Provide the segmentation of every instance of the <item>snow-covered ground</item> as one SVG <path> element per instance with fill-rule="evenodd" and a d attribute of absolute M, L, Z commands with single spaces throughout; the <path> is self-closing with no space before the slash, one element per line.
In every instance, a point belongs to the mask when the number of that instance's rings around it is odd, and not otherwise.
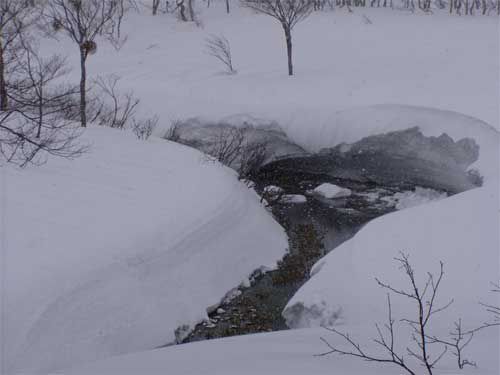
<path fill-rule="evenodd" d="M 294 330 L 227 338 L 196 343 L 118 357 L 95 363 L 60 373 L 66 375 L 164 375 L 165 373 L 179 375 L 274 375 L 278 374 L 297 375 L 323 375 L 327 374 L 340 375 L 402 375 L 400 368 L 376 363 L 370 363 L 347 357 L 341 358 L 333 356 L 316 357 L 329 349 L 321 342 L 320 337 L 327 338 L 334 345 L 341 342 L 323 329 L 312 329 Z M 488 368 L 482 360 L 484 356 L 492 353 L 470 352 L 481 366 L 471 371 L 451 370 L 438 371 L 439 374 L 457 375 L 467 373 L 479 375 L 498 375 L 494 365 L 495 359 L 487 364 L 494 366 Z M 486 335 L 486 338 L 495 348 L 497 337 Z"/>
<path fill-rule="evenodd" d="M 294 59 L 296 75 L 289 78 L 286 73 L 286 54 L 283 32 L 278 22 L 268 16 L 256 15 L 234 2 L 231 15 L 226 15 L 223 2 L 212 1 L 209 10 L 200 1 L 197 8 L 203 27 L 181 23 L 171 16 L 132 15 L 123 26 L 123 32 L 129 36 L 127 42 L 118 53 L 108 45 L 100 43 L 97 54 L 90 57 L 88 63 L 89 77 L 114 73 L 124 78 L 121 82 L 123 90 L 132 89 L 142 100 L 143 112 L 159 114 L 163 130 L 169 126 L 169 121 L 197 116 L 218 120 L 222 117 L 243 113 L 278 121 L 282 125 L 292 122 L 302 138 L 315 131 L 336 111 L 366 105 L 396 103 L 441 108 L 476 117 L 498 127 L 498 61 L 499 51 L 498 20 L 494 17 L 457 17 L 438 12 L 433 15 L 372 9 L 356 10 L 352 13 L 342 10 L 330 12 L 316 12 L 294 29 Z M 225 35 L 231 44 L 233 59 L 238 74 L 225 76 L 220 62 L 205 53 L 205 40 L 210 34 Z M 72 73 L 76 83 L 78 78 L 78 49 L 63 38 L 52 43 L 54 51 L 67 53 L 75 68 Z M 366 24 L 362 15 L 368 16 L 373 24 Z"/>
<path fill-rule="evenodd" d="M 407 251 L 419 272 L 434 271 L 440 258 L 447 264 L 442 297 L 454 297 L 457 301 L 442 317 L 444 330 L 460 316 L 471 325 L 484 318 L 479 301 L 489 302 L 488 282 L 498 280 L 498 131 L 498 19 L 493 17 L 462 17 L 368 10 L 315 13 L 294 30 L 296 76 L 288 78 L 281 26 L 270 17 L 258 16 L 235 6 L 231 15 L 225 15 L 222 5 L 214 1 L 211 9 L 199 9 L 203 27 L 180 23 L 168 16 L 133 15 L 123 27 L 129 41 L 118 52 L 103 44 L 88 62 L 89 76 L 113 73 L 123 76 L 121 90 L 132 89 L 142 101 L 141 113 L 160 115 L 159 135 L 169 128 L 171 121 L 195 116 L 216 121 L 239 114 L 277 121 L 294 141 L 312 151 L 375 134 L 417 126 L 427 135 L 439 136 L 444 131 L 455 140 L 471 136 L 480 147 L 479 161 L 474 165 L 485 177 L 486 187 L 378 219 L 316 265 L 314 276 L 289 303 L 336 312 L 342 306 L 342 329 L 373 338 L 373 323 L 385 319 L 384 293 L 374 283 L 373 276 L 400 284 L 400 274 L 392 259 L 401 250 Z M 10 167 L 1 167 L 3 266 L 3 369 L 41 372 L 124 353 L 150 349 L 173 340 L 175 327 L 204 319 L 206 309 L 260 265 L 272 266 L 288 246 L 283 231 L 261 206 L 258 197 L 237 181 L 233 172 L 203 158 L 199 152 L 164 141 L 139 142 L 123 132 L 90 128 L 83 140 L 92 143 L 91 152 L 76 161 L 51 159 L 46 166 L 19 171 Z M 334 343 L 341 343 L 320 329 L 307 329 L 179 346 L 118 357 L 74 370 L 74 374 L 90 375 L 163 374 L 326 374 L 400 374 L 398 370 L 343 358 L 312 356 L 326 349 L 318 339 L 322 334 Z M 480 364 L 476 374 L 498 374 L 498 332 L 493 330 L 479 334 L 470 345 L 471 357 Z M 207 35 L 224 34 L 231 43 L 237 75 L 222 75 L 220 64 L 203 52 Z M 71 77 L 78 78 L 77 48 L 63 39 L 47 42 L 47 50 L 66 51 L 75 67 Z M 299 326 L 316 325 L 314 320 L 294 314 Z M 448 358 L 439 372 L 455 374 Z"/>
<path fill-rule="evenodd" d="M 5 352 L 2 361 L 3 370 L 47 371 L 68 365 L 133 351 L 149 349 L 174 341 L 174 330 L 180 325 L 196 323 L 206 317 L 206 308 L 215 303 L 259 266 L 273 266 L 285 251 L 287 244 L 285 233 L 260 204 L 258 196 L 238 181 L 233 171 L 205 159 L 198 151 L 164 140 L 139 141 L 125 132 L 103 128 L 89 128 L 84 140 L 91 145 L 90 152 L 75 161 L 51 159 L 47 165 L 22 170 L 6 167 L 1 168 L 2 187 L 3 245 L 2 271 L 3 323 L 2 341 Z"/>
<path fill-rule="evenodd" d="M 393 258 L 401 257 L 400 252 L 407 253 L 415 271 L 419 287 L 423 290 L 428 271 L 439 275 L 439 261 L 444 262 L 445 275 L 440 288 L 437 305 L 443 306 L 452 298 L 453 303 L 449 308 L 433 317 L 431 328 L 436 335 L 445 335 L 453 329 L 453 323 L 461 318 L 466 329 L 472 329 L 491 319 L 479 302 L 497 305 L 498 296 L 491 292 L 491 283 L 499 280 L 499 208 L 498 185 L 493 184 L 435 202 L 390 214 L 374 220 L 368 224 L 350 240 L 335 249 L 316 264 L 311 272 L 312 277 L 297 293 L 288 304 L 283 313 L 289 326 L 299 328 L 331 325 L 344 332 L 350 332 L 369 348 L 371 339 L 377 335 L 374 323 L 386 324 L 387 318 L 386 290 L 377 284 L 375 277 L 399 290 L 411 288 L 405 275 Z M 480 369 L 498 374 L 499 329 L 492 329 L 490 333 L 478 334 L 468 348 L 481 365 Z M 403 318 L 416 318 L 415 302 L 405 297 L 392 296 L 393 314 L 398 323 L 398 346 L 412 345 L 404 323 L 398 321 Z M 454 358 L 451 354 L 441 362 L 445 369 L 453 368 Z"/>
<path fill-rule="evenodd" d="M 381 353 L 371 339 L 376 337 L 375 323 L 385 324 L 387 317 L 386 293 L 375 282 L 375 276 L 399 288 L 406 288 L 407 282 L 393 258 L 401 249 L 407 252 L 421 282 L 425 280 L 426 272 L 439 272 L 439 260 L 445 261 L 445 273 L 437 303 L 440 307 L 454 297 L 454 303 L 446 311 L 433 316 L 432 334 L 446 334 L 453 329 L 454 320 L 461 318 L 466 328 L 476 327 L 490 318 L 479 302 L 495 304 L 498 300 L 490 291 L 490 283 L 499 276 L 498 253 L 499 244 L 498 233 L 499 223 L 497 190 L 486 187 L 422 206 L 387 215 L 370 223 L 352 239 L 328 255 L 314 267 L 313 276 L 291 301 L 284 315 L 291 325 L 311 328 L 231 338 L 178 346 L 113 358 L 62 373 L 66 375 L 134 375 L 139 373 L 150 375 L 173 373 L 177 375 L 272 374 L 339 374 L 346 375 L 401 374 L 399 367 L 377 363 L 372 363 L 349 357 L 331 355 L 323 357 L 314 356 L 329 350 L 319 338 L 324 337 L 330 344 L 343 349 L 350 349 L 342 338 L 324 329 L 314 327 L 331 322 L 342 332 L 350 332 L 353 338 L 359 341 L 366 353 Z M 458 374 L 495 375 L 499 373 L 499 329 L 479 331 L 464 351 L 465 358 L 477 362 L 477 368 L 457 369 L 455 357 L 449 352 L 433 372 L 439 374 Z M 392 307 L 396 325 L 396 346 L 404 355 L 406 345 L 411 345 L 409 332 L 399 318 L 412 318 L 417 311 L 408 299 L 392 297 Z M 407 363 L 418 371 L 419 367 L 409 359 Z M 331 319 L 333 314 L 340 318 Z"/>

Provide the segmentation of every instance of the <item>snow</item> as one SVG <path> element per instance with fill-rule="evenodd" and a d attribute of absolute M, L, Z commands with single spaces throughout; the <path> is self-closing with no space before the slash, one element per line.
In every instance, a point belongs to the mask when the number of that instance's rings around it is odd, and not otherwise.
<path fill-rule="evenodd" d="M 279 187 L 280 186 L 268 185 L 263 190 L 264 193 L 272 195 L 276 195 L 284 192 L 283 188 Z"/>
<path fill-rule="evenodd" d="M 437 200 L 443 199 L 447 197 L 447 193 L 436 191 L 436 190 L 419 187 L 417 186 L 414 191 L 398 192 L 391 196 L 380 198 L 384 201 L 388 202 L 392 206 L 399 210 L 412 207 L 417 206 Z"/>
<path fill-rule="evenodd" d="M 5 371 L 43 372 L 117 354 L 149 349 L 171 342 L 175 339 L 174 330 L 180 325 L 192 325 L 206 318 L 206 308 L 219 302 L 223 295 L 262 265 L 273 267 L 287 247 L 287 239 L 283 230 L 259 203 L 259 196 L 238 181 L 233 171 L 216 163 L 207 163 L 198 151 L 163 140 L 139 141 L 126 132 L 102 128 L 89 128 L 82 141 L 91 145 L 90 152 L 76 160 L 51 159 L 47 165 L 20 170 L 9 166 L 1 167 L 4 272 L 2 276 L 3 316 L 4 321 L 2 338 L 5 348 L 3 364 Z"/>
<path fill-rule="evenodd" d="M 352 192 L 351 191 L 350 189 L 340 187 L 336 185 L 328 183 L 323 183 L 317 187 L 313 190 L 314 192 L 315 193 L 323 197 L 328 199 L 341 198 L 350 196 Z"/>
<path fill-rule="evenodd" d="M 397 105 L 375 105 L 377 106 L 362 107 L 323 115 L 314 114 L 315 118 L 304 118 L 307 114 L 295 112 L 287 123 L 286 129 L 292 139 L 301 140 L 299 143 L 312 150 L 318 150 L 322 148 L 343 143 L 352 143 L 368 136 L 407 129 L 417 126 L 424 136 L 439 136 L 444 133 L 451 137 L 455 142 L 465 138 L 472 138 L 479 147 L 479 159 L 468 168 L 478 170 L 485 180 L 497 181 L 499 177 L 499 151 L 500 139 L 499 132 L 488 124 L 480 120 L 458 113 L 431 108 Z M 300 126 L 307 121 L 313 129 Z"/>
<path fill-rule="evenodd" d="M 393 258 L 403 252 L 408 253 L 420 284 L 424 282 L 427 272 L 439 273 L 439 261 L 444 261 L 445 275 L 440 291 L 439 305 L 446 304 L 452 297 L 455 301 L 449 308 L 433 317 L 432 328 L 436 334 L 445 334 L 452 328 L 453 322 L 461 318 L 468 329 L 479 326 L 488 319 L 488 313 L 478 303 L 488 301 L 494 304 L 497 299 L 490 291 L 491 283 L 499 279 L 499 265 L 498 258 L 499 242 L 498 231 L 500 227 L 498 184 L 489 184 L 484 187 L 465 192 L 452 197 L 383 216 L 370 222 L 351 239 L 329 253 L 313 267 L 310 280 L 301 288 L 289 302 L 283 313 L 288 325 L 297 328 L 333 325 L 342 331 L 354 333 L 362 342 L 368 343 L 376 334 L 374 323 L 385 323 L 387 318 L 386 291 L 377 285 L 375 277 L 399 289 L 408 287 L 407 281 Z M 470 352 L 480 356 L 481 369 L 498 374 L 499 330 L 493 328 L 491 332 L 478 336 L 470 343 Z M 397 319 L 414 316 L 415 307 L 407 297 L 392 297 L 393 311 Z M 452 368 L 454 359 L 450 354 L 441 365 L 448 369 Z M 407 336 L 399 334 L 398 341 L 401 346 L 408 345 Z M 405 332 L 403 327 L 398 332 Z"/>
<path fill-rule="evenodd" d="M 297 194 L 287 194 L 289 195 L 284 195 L 281 197 L 281 201 L 282 203 L 293 204 L 298 204 L 305 203 L 307 202 L 307 198 L 303 195 Z"/>
<path fill-rule="evenodd" d="M 374 285 L 374 276 L 399 284 L 400 274 L 391 259 L 401 250 L 408 251 L 418 271 L 434 270 L 439 259 L 447 262 L 443 295 L 452 295 L 458 301 L 440 318 L 448 324 L 460 312 L 469 325 L 483 318 L 477 301 L 488 301 L 488 283 L 498 277 L 498 188 L 490 184 L 498 179 L 499 111 L 498 22 L 496 17 L 455 17 L 437 13 L 432 16 L 372 9 L 315 13 L 293 30 L 296 76 L 287 77 L 282 29 L 276 21 L 234 6 L 229 17 L 215 1 L 210 9 L 198 9 L 203 27 L 183 24 L 168 16 L 133 15 L 123 26 L 129 40 L 118 52 L 103 43 L 88 62 L 88 77 L 113 73 L 123 76 L 121 91 L 132 89 L 141 100 L 140 114 L 159 114 L 158 135 L 163 135 L 174 120 L 196 117 L 214 121 L 241 122 L 242 118 L 265 119 L 264 123 L 277 122 L 294 142 L 311 151 L 357 141 L 366 136 L 418 126 L 425 136 L 438 136 L 445 132 L 455 140 L 470 136 L 481 147 L 478 161 L 473 166 L 485 177 L 486 187 L 379 218 L 368 225 L 357 235 L 316 264 L 313 277 L 289 303 L 312 313 L 313 319 L 305 316 L 297 325 L 308 327 L 338 319 L 360 337 L 373 337 L 373 322 L 385 319 L 384 293 Z M 9 167 L 1 167 L 4 264 L 4 320 L 2 337 L 6 351 L 2 366 L 25 372 L 45 371 L 119 354 L 150 349 L 174 340 L 176 327 L 205 320 L 207 306 L 217 306 L 219 299 L 261 265 L 272 267 L 287 247 L 285 234 L 260 205 L 258 197 L 236 180 L 233 172 L 215 163 L 206 163 L 199 152 L 164 141 L 139 142 L 126 134 L 104 129 L 88 129 L 85 139 L 92 144 L 92 152 L 75 161 L 51 159 L 47 165 L 22 171 Z M 400 374 L 397 370 L 347 359 L 312 356 L 326 349 L 319 340 L 322 330 L 306 329 L 174 347 L 110 359 L 75 370 L 74 374 L 94 375 L 131 374 L 325 374 L 337 369 L 339 374 Z M 498 333 L 485 331 L 472 342 L 470 350 L 480 364 L 477 374 L 498 374 Z M 224 34 L 230 39 L 237 75 L 220 75 L 221 65 L 202 51 L 208 34 Z M 78 80 L 78 55 L 76 47 L 62 38 L 60 42 L 47 41 L 46 51 L 70 51 L 73 82 Z M 235 288 L 227 298 L 239 293 Z"/>
<path fill-rule="evenodd" d="M 375 364 L 351 358 L 330 356 L 318 357 L 317 354 L 324 353 L 328 348 L 320 341 L 320 337 L 325 337 L 333 344 L 337 344 L 335 337 L 330 337 L 328 332 L 322 329 L 306 329 L 304 330 L 282 331 L 262 334 L 241 336 L 177 346 L 151 351 L 113 358 L 81 367 L 65 372 L 64 375 L 164 375 L 165 373 L 179 375 L 274 375 L 278 374 L 297 375 L 401 375 L 399 368 L 381 364 Z M 483 358 L 486 353 L 472 353 L 479 363 L 479 368 L 472 370 L 448 370 L 446 374 L 455 375 L 472 373 L 478 375 L 497 375 L 498 371 L 484 366 Z M 491 344 L 495 345 L 495 337 L 484 334 L 486 338 L 491 340 Z"/>
<path fill-rule="evenodd" d="M 181 23 L 169 14 L 151 18 L 149 11 L 139 15 L 132 14 L 123 27 L 123 33 L 128 35 L 128 41 L 119 51 L 100 43 L 98 53 L 88 61 L 89 77 L 113 73 L 124 76 L 122 90 L 132 89 L 142 100 L 142 113 L 157 113 L 161 119 L 158 134 L 168 129 L 171 121 L 196 117 L 215 120 L 230 119 L 232 115 L 245 114 L 255 117 L 276 120 L 281 126 L 289 123 L 298 141 L 314 141 L 319 127 L 328 126 L 334 128 L 335 124 L 329 121 L 336 112 L 354 107 L 393 103 L 443 109 L 458 112 L 481 119 L 498 128 L 498 54 L 498 23 L 496 17 L 456 17 L 438 12 L 430 17 L 424 14 L 373 9 L 356 10 L 352 13 L 342 10 L 331 12 L 316 12 L 295 27 L 293 32 L 295 77 L 288 77 L 286 73 L 286 55 L 283 32 L 279 23 L 270 17 L 255 14 L 234 4 L 230 15 L 225 14 L 224 5 L 214 0 L 209 9 L 201 5 L 196 8 L 203 27 Z M 206 36 L 224 34 L 231 44 L 232 56 L 238 75 L 220 75 L 223 68 L 218 61 L 204 53 Z M 72 74 L 78 82 L 78 54 L 73 45 L 61 38 L 59 43 L 53 42 L 51 49 L 69 51 L 69 57 L 75 68 Z M 364 16 L 369 17 L 373 24 L 365 25 Z"/>

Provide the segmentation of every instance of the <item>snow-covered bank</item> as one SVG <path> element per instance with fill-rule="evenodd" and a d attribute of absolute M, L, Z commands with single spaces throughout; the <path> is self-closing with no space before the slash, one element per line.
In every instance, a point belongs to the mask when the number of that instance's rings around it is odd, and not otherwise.
<path fill-rule="evenodd" d="M 465 139 L 473 140 L 479 147 L 478 160 L 469 168 L 478 170 L 485 179 L 495 183 L 498 179 L 500 162 L 499 157 L 500 134 L 494 127 L 478 119 L 454 112 L 433 108 L 399 105 L 377 105 L 375 106 L 361 107 L 335 113 L 327 112 L 311 114 L 297 111 L 292 114 L 284 126 L 291 138 L 296 140 L 300 140 L 300 144 L 312 150 L 317 150 L 345 143 L 347 147 L 351 144 L 369 136 L 410 129 L 415 127 L 426 137 L 438 137 L 445 134 L 456 142 Z M 419 153 L 422 159 L 433 153 L 439 154 L 439 150 L 418 149 L 418 136 L 414 142 L 410 138 L 406 140 L 407 144 L 399 146 L 403 151 L 406 147 L 409 153 L 413 149 L 416 157 Z M 442 153 L 450 153 L 449 149 L 444 148 Z M 305 123 L 311 124 L 307 127 L 301 125 Z"/>
<path fill-rule="evenodd" d="M 455 301 L 448 309 L 433 317 L 432 328 L 436 334 L 447 334 L 453 327 L 453 322 L 460 318 L 469 329 L 480 325 L 489 319 L 488 314 L 479 302 L 496 303 L 497 297 L 490 292 L 491 283 L 499 279 L 499 201 L 497 184 L 489 184 L 484 187 L 431 203 L 387 215 L 372 221 L 351 239 L 327 255 L 314 266 L 311 279 L 299 290 L 289 303 L 283 313 L 290 327 L 314 327 L 322 325 L 336 325 L 340 330 L 354 333 L 361 342 L 368 343 L 376 334 L 374 323 L 386 323 L 387 315 L 386 290 L 377 285 L 375 277 L 399 289 L 406 289 L 408 281 L 393 259 L 402 251 L 410 255 L 410 260 L 416 271 L 417 280 L 424 283 L 427 272 L 439 273 L 439 261 L 444 261 L 445 275 L 439 293 L 439 305 L 446 304 L 452 297 Z M 479 335 L 470 343 L 471 353 L 483 353 L 482 367 L 498 373 L 499 329 L 493 329 L 489 335 L 497 339 L 490 342 Z M 393 315 L 398 319 L 412 317 L 415 313 L 414 303 L 407 298 L 393 297 Z M 398 346 L 412 345 L 404 327 L 398 331 Z M 452 368 L 454 357 L 450 355 L 443 362 L 444 368 Z"/>
<path fill-rule="evenodd" d="M 237 180 L 234 172 L 216 163 L 207 163 L 198 151 L 162 140 L 138 141 L 128 133 L 102 128 L 89 128 L 84 139 L 92 144 L 90 153 L 74 161 L 54 159 L 42 167 L 18 170 L 8 166 L 1 169 L 4 225 L 3 231 L 5 272 L 2 285 L 4 322 L 2 340 L 6 350 L 2 363 L 4 369 L 30 372 L 47 371 L 68 365 L 127 352 L 149 349 L 175 339 L 174 331 L 179 325 L 195 323 L 206 316 L 205 308 L 215 303 L 228 291 L 261 265 L 273 266 L 287 248 L 286 234 L 260 204 L 257 196 Z"/>

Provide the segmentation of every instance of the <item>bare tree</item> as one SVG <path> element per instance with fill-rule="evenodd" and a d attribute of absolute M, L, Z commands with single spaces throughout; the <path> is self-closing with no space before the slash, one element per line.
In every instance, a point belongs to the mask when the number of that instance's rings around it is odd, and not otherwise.
<path fill-rule="evenodd" d="M 220 61 L 225 67 L 227 72 L 231 74 L 236 73 L 232 63 L 232 57 L 230 45 L 229 41 L 223 36 L 212 35 L 206 39 L 206 53 Z"/>
<path fill-rule="evenodd" d="M 194 8 L 193 0 L 187 0 L 188 9 L 188 13 L 189 17 L 188 20 L 193 22 L 196 21 L 195 13 Z"/>
<path fill-rule="evenodd" d="M 8 162 L 16 164 L 23 167 L 31 163 L 38 164 L 45 162 L 45 156 L 48 154 L 59 157 L 70 158 L 74 158 L 79 156 L 87 150 L 87 146 L 78 143 L 78 139 L 81 134 L 79 127 L 72 122 L 56 119 L 44 120 L 41 133 L 39 130 L 38 123 L 32 120 L 30 116 L 17 110 L 8 110 L 0 113 L 0 155 Z"/>
<path fill-rule="evenodd" d="M 288 64 L 288 75 L 293 75 L 292 46 L 292 31 L 296 24 L 308 17 L 312 11 L 314 6 L 314 0 L 241 0 L 243 5 L 259 13 L 270 16 L 276 19 L 281 25 L 285 34 Z"/>
<path fill-rule="evenodd" d="M 48 57 L 42 57 L 35 46 L 21 37 L 22 53 L 18 60 L 18 73 L 17 78 L 9 96 L 10 99 L 16 109 L 23 112 L 25 116 L 29 115 L 32 120 L 37 123 L 37 128 L 36 137 L 39 138 L 47 116 L 52 122 L 55 117 L 63 117 L 63 115 L 73 104 L 70 97 L 77 92 L 77 88 L 73 86 L 63 85 L 54 83 L 68 73 L 66 59 L 60 55 L 55 55 Z"/>
<path fill-rule="evenodd" d="M 111 41 L 116 40 L 118 30 L 117 26 L 120 21 L 121 0 L 52 0 L 47 3 L 44 12 L 44 16 L 48 23 L 56 31 L 60 30 L 78 46 L 80 57 L 80 68 L 81 72 L 80 83 L 80 114 L 81 124 L 84 128 L 87 124 L 87 117 L 86 110 L 87 102 L 86 98 L 87 90 L 86 86 L 87 78 L 86 64 L 88 56 L 96 52 L 97 48 L 96 39 L 102 37 Z"/>
<path fill-rule="evenodd" d="M 353 350 L 341 349 L 330 344 L 326 339 L 322 338 L 323 342 L 328 346 L 330 350 L 320 355 L 337 354 L 359 358 L 371 362 L 376 362 L 395 365 L 400 367 L 412 375 L 419 373 L 408 365 L 404 354 L 398 352 L 396 342 L 395 321 L 392 312 L 390 293 L 413 300 L 416 307 L 416 316 L 412 318 L 405 318 L 400 321 L 408 324 L 412 331 L 411 340 L 417 348 L 406 347 L 406 355 L 423 365 L 429 375 L 433 375 L 433 370 L 436 365 L 444 356 L 450 346 L 458 350 L 457 354 L 461 356 L 462 349 L 470 342 L 471 338 L 459 337 L 454 342 L 440 339 L 428 333 L 428 324 L 434 315 L 445 310 L 452 304 L 453 300 L 441 306 L 437 306 L 437 296 L 444 274 L 444 264 L 440 261 L 440 271 L 437 277 L 430 272 L 422 288 L 418 285 L 414 270 L 409 261 L 408 255 L 401 253 L 400 257 L 395 259 L 407 277 L 410 285 L 410 290 L 398 289 L 377 279 L 376 280 L 379 286 L 387 290 L 388 319 L 386 324 L 381 328 L 379 324 L 375 324 L 378 335 L 372 342 L 383 348 L 388 356 L 376 356 L 368 353 L 347 333 L 340 332 L 334 328 L 327 328 L 344 339 Z M 441 350 L 432 356 L 430 346 L 434 344 L 441 344 Z M 469 364 L 469 361 L 464 362 L 460 356 L 459 364 L 464 365 Z M 459 319 L 458 331 L 462 332 L 461 323 Z"/>
<path fill-rule="evenodd" d="M 0 3 L 0 110 L 5 111 L 8 109 L 8 82 L 7 78 L 9 66 L 17 66 L 14 62 L 16 51 L 19 47 L 19 39 L 24 34 L 31 24 L 30 13 L 32 9 L 30 2 L 21 0 L 1 0 Z"/>

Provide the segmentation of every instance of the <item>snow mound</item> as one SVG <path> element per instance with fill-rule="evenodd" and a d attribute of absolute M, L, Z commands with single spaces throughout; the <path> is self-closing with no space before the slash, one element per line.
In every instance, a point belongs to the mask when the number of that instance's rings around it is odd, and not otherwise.
<path fill-rule="evenodd" d="M 229 150 L 236 146 L 242 141 L 242 145 L 261 144 L 266 145 L 266 162 L 281 157 L 291 155 L 303 155 L 307 154 L 303 148 L 293 142 L 276 122 L 272 121 L 266 121 L 248 116 L 239 115 L 226 117 L 219 121 L 214 121 L 198 118 L 190 118 L 182 121 L 178 121 L 174 127 L 166 134 L 173 136 L 172 140 L 195 148 L 209 154 L 215 150 L 225 149 Z M 240 160 L 237 158 L 231 162 L 231 167 L 237 166 Z"/>
<path fill-rule="evenodd" d="M 273 267 L 285 252 L 287 241 L 285 233 L 260 204 L 258 196 L 238 181 L 233 171 L 216 163 L 207 163 L 198 151 L 164 140 L 139 141 L 130 134 L 106 128 L 89 128 L 83 139 L 92 145 L 89 153 L 74 161 L 54 159 L 42 167 L 21 170 L 8 166 L 1 168 L 4 224 L 1 235 L 5 241 L 2 291 L 4 295 L 2 340 L 5 348 L 4 367 L 10 372 L 38 373 L 118 354 L 149 349 L 174 341 L 176 327 L 194 324 L 206 318 L 206 308 L 219 302 L 221 296 L 262 265 Z"/>
<path fill-rule="evenodd" d="M 416 273 L 417 282 L 424 284 L 427 272 L 439 274 L 439 262 L 444 261 L 445 275 L 441 285 L 437 304 L 444 305 L 453 297 L 454 301 L 450 307 L 432 318 L 434 334 L 446 334 L 453 328 L 453 322 L 461 318 L 467 330 L 476 327 L 489 319 L 488 313 L 477 303 L 486 301 L 495 304 L 495 295 L 490 292 L 491 283 L 499 279 L 498 250 L 499 209 L 498 185 L 492 184 L 442 200 L 383 216 L 369 223 L 352 238 L 328 254 L 313 267 L 312 276 L 289 302 L 282 314 L 291 328 L 316 327 L 322 325 L 336 325 L 341 331 L 356 333 L 358 339 L 367 343 L 376 335 L 374 323 L 385 323 L 387 319 L 386 290 L 377 285 L 376 278 L 398 289 L 407 289 L 408 281 L 394 260 L 402 252 L 408 254 Z M 409 298 L 392 296 L 393 314 L 397 319 L 414 317 L 416 312 L 414 303 Z M 498 330 L 495 339 L 487 349 L 487 353 L 494 359 L 498 349 Z M 471 344 L 471 351 L 480 351 L 482 337 L 477 337 Z M 411 345 L 409 334 L 398 337 L 399 346 Z M 399 336 L 406 329 L 399 327 Z"/>
<path fill-rule="evenodd" d="M 324 148 L 329 148 L 342 144 L 351 144 L 359 141 L 364 138 L 409 129 L 416 128 L 426 137 L 441 137 L 445 136 L 456 142 L 463 139 L 472 139 L 477 145 L 479 154 L 477 160 L 469 167 L 479 171 L 484 178 L 493 181 L 498 180 L 499 164 L 498 152 L 500 141 L 499 132 L 491 126 L 481 120 L 455 112 L 432 108 L 392 104 L 385 104 L 351 109 L 332 113 L 325 112 L 309 113 L 300 110 L 292 111 L 286 119 L 282 119 L 284 128 L 290 137 L 308 150 L 317 151 Z M 305 122 L 309 126 L 302 126 Z M 467 146 L 464 141 L 463 147 Z M 412 145 L 410 141 L 408 146 Z"/>
<path fill-rule="evenodd" d="M 328 183 L 323 183 L 314 189 L 313 192 L 327 199 L 341 198 L 350 196 L 353 192 L 349 189 L 340 187 L 336 185 Z"/>

